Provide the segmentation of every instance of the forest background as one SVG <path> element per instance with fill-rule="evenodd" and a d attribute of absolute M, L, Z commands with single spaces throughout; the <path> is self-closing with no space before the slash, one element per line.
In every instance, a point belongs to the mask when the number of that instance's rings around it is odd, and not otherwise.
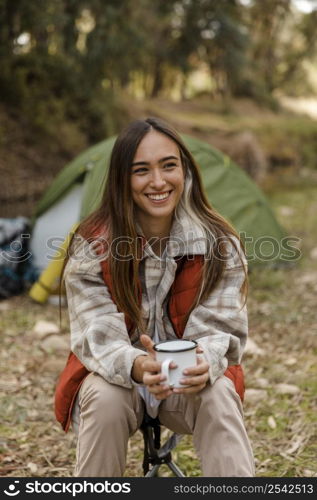
<path fill-rule="evenodd" d="M 315 367 L 317 321 L 315 314 L 317 266 L 316 216 L 317 206 L 317 0 L 311 0 L 73 0 L 0 0 L 0 193 L 1 217 L 32 216 L 36 203 L 64 165 L 89 146 L 117 132 L 131 119 L 153 115 L 167 119 L 181 131 L 202 139 L 230 155 L 264 190 L 280 222 L 289 233 L 300 238 L 302 258 L 292 269 L 256 270 L 250 277 L 249 315 L 251 343 L 248 347 L 245 360 L 248 388 L 245 406 L 246 422 L 255 452 L 258 475 L 287 476 L 316 476 L 316 371 Z M 74 435 L 64 436 L 54 420 L 52 409 L 53 389 L 66 356 L 69 331 L 66 310 L 59 334 L 64 343 L 50 342 L 52 331 L 44 339 L 36 328 L 37 322 L 44 319 L 57 324 L 57 312 L 53 305 L 39 306 L 24 295 L 0 302 L 2 357 L 4 371 L 0 449 L 3 458 L 0 475 L 71 475 L 74 461 Z M 190 440 L 186 438 L 180 445 L 176 458 L 189 475 L 200 475 L 200 470 Z M 142 448 L 139 435 L 130 444 L 127 475 L 140 475 Z"/>

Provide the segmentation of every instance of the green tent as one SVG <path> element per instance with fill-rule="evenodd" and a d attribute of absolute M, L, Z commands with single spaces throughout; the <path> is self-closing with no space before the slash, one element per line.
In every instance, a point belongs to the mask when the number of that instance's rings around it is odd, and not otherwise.
<path fill-rule="evenodd" d="M 225 155 L 206 143 L 184 134 L 182 137 L 200 167 L 204 185 L 209 201 L 216 210 L 230 221 L 245 242 L 250 267 L 257 264 L 275 265 L 290 262 L 292 258 L 291 252 L 284 249 L 286 234 L 278 223 L 272 210 L 263 193 L 247 174 Z M 35 263 L 42 272 L 49 261 L 47 254 L 47 243 L 44 249 L 44 244 L 49 236 L 54 237 L 61 243 L 74 223 L 79 221 L 98 206 L 102 194 L 109 161 L 115 137 L 111 137 L 86 150 L 65 167 L 59 174 L 46 192 L 36 208 L 32 238 L 32 247 Z"/>

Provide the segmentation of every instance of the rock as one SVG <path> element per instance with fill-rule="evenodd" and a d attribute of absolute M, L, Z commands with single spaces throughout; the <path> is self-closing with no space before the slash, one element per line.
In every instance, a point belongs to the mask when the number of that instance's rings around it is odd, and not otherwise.
<path fill-rule="evenodd" d="M 272 313 L 272 304 L 267 302 L 262 302 L 262 303 L 258 305 L 258 311 L 262 314 L 266 316 L 270 316 Z"/>
<path fill-rule="evenodd" d="M 279 206 L 278 209 L 281 215 L 286 217 L 294 215 L 295 211 L 292 207 L 286 206 Z"/>
<path fill-rule="evenodd" d="M 302 274 L 298 279 L 298 282 L 303 285 L 310 284 L 310 283 L 315 284 L 317 281 L 317 272 L 315 271 L 312 271 L 303 273 Z"/>
<path fill-rule="evenodd" d="M 258 346 L 252 339 L 248 338 L 247 341 L 245 349 L 245 354 L 252 356 L 263 356 L 265 355 L 265 351 L 262 349 L 258 347 Z"/>
<path fill-rule="evenodd" d="M 300 388 L 298 386 L 289 384 L 280 383 L 275 386 L 275 390 L 278 394 L 287 395 L 292 395 L 297 394 L 300 392 Z"/>
<path fill-rule="evenodd" d="M 59 333 L 59 328 L 55 323 L 46 321 L 44 320 L 39 320 L 35 325 L 32 332 L 36 337 L 40 339 L 44 338 L 49 335 Z"/>
<path fill-rule="evenodd" d="M 45 360 L 45 364 L 44 364 L 43 368 L 46 372 L 51 373 L 56 373 L 56 374 L 60 373 L 63 369 L 65 365 L 65 359 L 62 357 L 52 357 L 50 358 Z"/>
<path fill-rule="evenodd" d="M 4 301 L 0 303 L 0 311 L 6 311 L 10 309 L 10 305 L 9 300 L 5 301 Z"/>
<path fill-rule="evenodd" d="M 47 352 L 56 351 L 65 351 L 70 349 L 70 347 L 68 339 L 64 336 L 54 335 L 50 335 L 50 336 L 46 338 L 41 342 L 41 346 L 43 350 Z"/>
<path fill-rule="evenodd" d="M 255 384 L 256 388 L 264 389 L 268 387 L 270 385 L 268 379 L 264 378 L 259 378 L 255 380 Z"/>
<path fill-rule="evenodd" d="M 38 418 L 40 415 L 40 414 L 37 410 L 33 409 L 28 409 L 27 411 L 28 419 L 33 420 L 38 420 Z"/>
<path fill-rule="evenodd" d="M 250 404 L 254 404 L 258 403 L 267 397 L 267 391 L 262 389 L 253 389 L 249 388 L 251 389 L 246 389 L 245 394 L 245 399 L 246 403 Z"/>
<path fill-rule="evenodd" d="M 297 363 L 297 359 L 293 357 L 292 357 L 288 358 L 288 359 L 284 361 L 284 365 L 289 366 L 293 366 Z"/>
<path fill-rule="evenodd" d="M 60 304 L 62 306 L 60 307 L 65 307 L 67 304 L 66 297 L 64 296 L 59 297 L 59 295 L 50 295 L 47 300 L 49 304 L 59 307 Z"/>
<path fill-rule="evenodd" d="M 317 247 L 313 248 L 310 252 L 310 258 L 314 259 L 312 260 L 317 260 Z"/>
<path fill-rule="evenodd" d="M 303 477 L 317 477 L 317 471 L 309 469 L 304 469 L 303 473 Z"/>

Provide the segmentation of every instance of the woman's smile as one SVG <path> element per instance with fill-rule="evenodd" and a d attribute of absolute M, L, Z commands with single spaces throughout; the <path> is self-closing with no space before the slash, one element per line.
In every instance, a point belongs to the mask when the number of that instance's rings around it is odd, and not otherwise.
<path fill-rule="evenodd" d="M 161 204 L 165 202 L 169 199 L 171 194 L 174 191 L 172 190 L 161 193 L 149 193 L 145 195 L 154 203 L 157 204 Z"/>

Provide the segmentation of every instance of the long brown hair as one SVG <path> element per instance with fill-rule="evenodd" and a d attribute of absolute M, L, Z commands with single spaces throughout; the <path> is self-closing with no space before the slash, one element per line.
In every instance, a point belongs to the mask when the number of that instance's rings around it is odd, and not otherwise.
<path fill-rule="evenodd" d="M 141 317 L 141 308 L 139 302 L 139 268 L 142 252 L 141 241 L 137 234 L 135 222 L 134 205 L 131 189 L 131 166 L 140 142 L 147 133 L 153 129 L 165 135 L 174 141 L 178 146 L 185 175 L 185 189 L 179 204 L 187 213 L 204 231 L 208 240 L 212 234 L 214 244 L 212 248 L 212 258 L 205 259 L 201 274 L 201 286 L 195 301 L 188 312 L 187 318 L 195 306 L 206 299 L 219 283 L 226 268 L 226 241 L 230 240 L 235 250 L 238 251 L 234 238 L 240 239 L 233 227 L 211 207 L 204 190 L 198 167 L 193 157 L 176 131 L 169 125 L 159 118 L 148 118 L 144 120 L 138 119 L 126 127 L 117 138 L 112 151 L 108 174 L 102 200 L 100 206 L 80 224 L 76 232 L 89 241 L 95 238 L 96 234 L 106 237 L 109 249 L 114 241 L 120 241 L 120 260 L 111 252 L 107 255 L 111 278 L 113 298 L 119 310 L 124 313 L 141 332 L 146 332 Z M 241 291 L 246 301 L 247 291 L 247 271 L 239 254 L 245 277 Z M 240 241 L 241 247 L 244 252 L 244 244 Z"/>

